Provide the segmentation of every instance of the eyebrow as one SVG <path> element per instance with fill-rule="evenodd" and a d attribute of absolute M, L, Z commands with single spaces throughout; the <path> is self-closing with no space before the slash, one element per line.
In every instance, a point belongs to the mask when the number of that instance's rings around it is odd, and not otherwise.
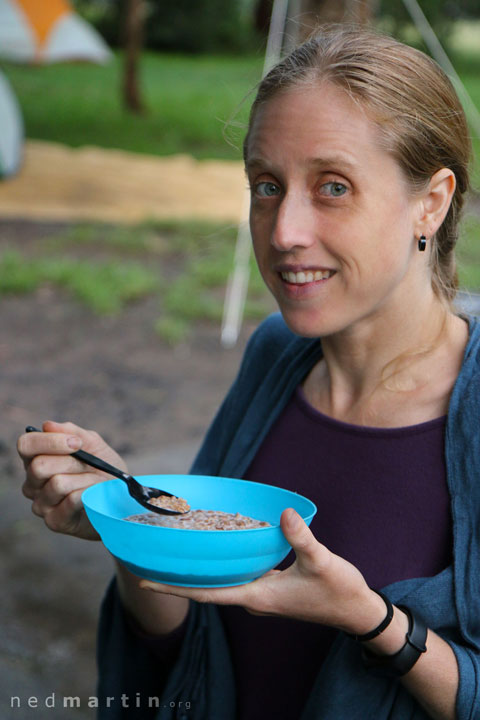
<path fill-rule="evenodd" d="M 338 166 L 353 171 L 359 169 L 359 164 L 352 160 L 342 154 L 336 154 L 328 156 L 312 158 L 307 161 L 307 165 L 314 167 L 320 167 Z M 273 171 L 273 167 L 267 159 L 260 156 L 253 156 L 252 158 L 248 158 L 245 164 L 245 168 L 247 171 L 252 168 L 259 167 L 271 168 Z"/>

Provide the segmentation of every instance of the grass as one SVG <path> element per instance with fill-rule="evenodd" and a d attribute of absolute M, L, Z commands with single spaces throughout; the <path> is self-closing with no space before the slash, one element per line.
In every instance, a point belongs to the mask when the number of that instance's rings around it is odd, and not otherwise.
<path fill-rule="evenodd" d="M 478 122 L 480 122 L 480 46 L 478 39 L 480 32 L 480 21 L 466 23 L 458 22 L 451 40 L 451 60 L 466 89 L 478 111 Z M 473 131 L 474 164 L 472 170 L 472 183 L 475 190 L 480 191 L 480 138 Z"/>
<path fill-rule="evenodd" d="M 233 265 L 236 228 L 216 223 L 189 221 L 152 221 L 129 227 L 117 227 L 87 223 L 78 224 L 56 235 L 38 242 L 28 256 L 8 247 L 0 255 L 0 295 L 31 293 L 44 286 L 62 289 L 97 314 L 112 314 L 120 312 L 128 303 L 147 297 L 155 297 L 158 302 L 158 315 L 154 328 L 166 343 L 175 344 L 186 339 L 197 322 L 210 321 L 220 323 L 227 280 Z M 251 277 L 245 317 L 258 320 L 273 310 L 273 303 L 263 284 L 252 258 Z"/>
<path fill-rule="evenodd" d="M 26 257 L 14 250 L 7 250 L 0 258 L 0 294 L 23 294 L 34 291 L 44 285 L 65 289 L 97 314 L 108 314 L 118 312 L 127 303 L 158 289 L 158 279 L 147 267 L 140 264 L 105 262 L 98 263 L 70 258 L 52 257 L 39 260 Z"/>
<path fill-rule="evenodd" d="M 217 56 L 185 56 L 144 53 L 141 64 L 141 85 L 146 107 L 145 114 L 138 116 L 125 111 L 121 102 L 122 56 L 117 53 L 112 62 L 104 66 L 81 64 L 60 64 L 38 67 L 1 63 L 0 67 L 9 79 L 18 97 L 24 116 L 27 137 L 64 143 L 74 147 L 92 145 L 158 155 L 189 153 L 198 158 L 221 158 L 240 159 L 241 133 L 237 134 L 232 125 L 231 131 L 236 147 L 224 139 L 224 126 L 260 77 L 263 59 L 259 57 L 236 58 Z M 237 119 L 245 121 L 249 105 L 246 101 Z"/>
<path fill-rule="evenodd" d="M 470 215 L 466 217 L 462 225 L 462 233 L 458 244 L 457 255 L 460 288 L 476 292 L 480 292 L 480 219 Z"/>
<path fill-rule="evenodd" d="M 26 255 L 9 246 L 0 253 L 0 295 L 32 293 L 40 287 L 47 286 L 63 290 L 97 314 L 117 314 L 129 303 L 148 297 L 155 297 L 159 307 L 154 329 L 164 341 L 173 345 L 186 340 L 197 322 L 221 322 L 226 282 L 232 269 L 236 228 L 219 223 L 175 220 L 146 222 L 136 226 L 125 227 L 80 223 L 51 237 L 37 241 L 34 251 Z M 470 215 L 464 221 L 458 249 L 460 288 L 477 292 L 480 287 L 480 219 Z M 274 304 L 251 257 L 251 272 L 245 317 L 256 321 L 261 319 L 274 309 Z"/>
<path fill-rule="evenodd" d="M 236 121 L 245 123 L 252 95 L 242 102 L 261 77 L 263 59 L 262 55 L 242 57 L 214 56 L 190 56 L 144 52 L 141 63 L 141 88 L 146 107 L 145 115 L 138 116 L 124 111 L 121 99 L 121 86 L 123 70 L 123 55 L 117 52 L 112 61 L 104 66 L 85 64 L 57 64 L 49 66 L 23 66 L 1 61 L 0 66 L 14 87 L 24 115 L 27 137 L 60 142 L 71 146 L 94 145 L 157 155 L 189 153 L 198 158 L 220 158 L 241 159 L 240 148 L 243 132 L 233 124 L 227 131 L 228 143 L 224 136 L 224 124 L 239 110 Z M 479 23 L 457 23 L 451 43 L 452 61 L 474 102 L 480 110 L 480 47 L 478 43 Z M 480 140 L 476 139 L 475 150 L 480 158 Z"/>

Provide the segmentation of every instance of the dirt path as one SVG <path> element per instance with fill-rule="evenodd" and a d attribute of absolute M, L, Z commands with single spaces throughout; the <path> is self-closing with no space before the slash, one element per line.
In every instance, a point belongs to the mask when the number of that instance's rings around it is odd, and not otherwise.
<path fill-rule="evenodd" d="M 47 418 L 70 419 L 99 431 L 125 456 L 133 473 L 186 472 L 200 439 L 236 372 L 244 343 L 252 328 L 246 328 L 236 350 L 221 349 L 218 326 L 197 324 L 191 341 L 174 349 L 167 347 L 152 330 L 158 310 L 156 301 L 145 300 L 129 307 L 120 317 L 96 318 L 89 311 L 60 293 L 44 290 L 32 296 L 3 298 L 0 308 L 2 335 L 0 342 L 0 409 L 2 417 L 0 441 L 0 582 L 5 591 L 0 608 L 0 717 L 4 720 L 30 720 L 33 716 L 64 720 L 93 720 L 95 712 L 87 706 L 88 698 L 95 695 L 95 635 L 99 605 L 112 571 L 112 563 L 102 545 L 55 534 L 46 529 L 42 521 L 31 513 L 30 504 L 22 495 L 23 470 L 15 451 L 15 439 L 27 424 L 37 425 Z M 81 704 L 79 710 L 65 710 L 61 704 L 64 697 L 79 696 Z M 54 694 L 57 707 L 45 709 L 45 701 Z M 28 698 L 38 698 L 38 708 L 28 707 Z M 20 697 L 20 707 L 11 707 L 11 696 Z"/>
<path fill-rule="evenodd" d="M 241 354 L 252 327 L 245 326 L 239 344 L 234 350 L 221 349 L 218 325 L 197 323 L 190 341 L 171 349 L 153 330 L 158 313 L 158 299 L 148 298 L 128 306 L 119 316 L 99 317 L 61 292 L 44 288 L 31 295 L 0 298 L 0 411 L 1 415 L 0 448 L 0 583 L 5 590 L 0 608 L 0 719 L 5 720 L 30 720 L 33 716 L 64 720 L 93 720 L 95 712 L 87 707 L 88 698 L 95 695 L 95 634 L 99 605 L 112 571 L 111 561 L 101 544 L 81 541 L 49 532 L 40 519 L 31 514 L 30 504 L 22 495 L 23 469 L 15 451 L 16 438 L 27 424 L 38 425 L 45 419 L 71 420 L 101 432 L 126 458 L 133 473 L 185 472 L 212 416 L 237 371 Z M 65 223 L 0 220 L 0 242 L 27 251 L 30 246 L 65 229 Z M 63 697 L 80 697 L 79 709 L 63 709 Z M 11 707 L 11 697 L 19 697 L 20 706 Z M 37 707 L 27 705 L 30 697 L 39 702 Z"/>
<path fill-rule="evenodd" d="M 27 218 L 37 220 L 91 220 L 118 223 L 133 223 L 149 218 L 195 218 L 238 221 L 242 212 L 245 183 L 242 163 L 229 161 L 198 161 L 187 155 L 156 157 L 120 151 L 88 147 L 74 149 L 58 144 L 30 140 L 26 142 L 24 164 L 18 175 L 0 184 L 0 218 Z"/>

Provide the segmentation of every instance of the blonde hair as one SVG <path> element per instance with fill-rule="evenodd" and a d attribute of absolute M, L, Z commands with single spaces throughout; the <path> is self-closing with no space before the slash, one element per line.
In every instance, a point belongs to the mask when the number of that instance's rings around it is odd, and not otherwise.
<path fill-rule="evenodd" d="M 249 129 L 259 108 L 275 94 L 298 86 L 327 81 L 343 89 L 366 110 L 378 128 L 381 146 L 395 158 L 402 169 L 411 192 L 417 193 L 426 187 L 434 173 L 444 167 L 452 170 L 456 179 L 456 188 L 447 216 L 431 242 L 432 286 L 438 297 L 450 304 L 455 296 L 458 284 L 454 251 L 458 236 L 458 227 L 465 194 L 469 188 L 469 167 L 471 156 L 471 143 L 466 119 L 459 99 L 449 79 L 437 64 L 423 53 L 388 36 L 362 27 L 329 25 L 322 27 L 269 72 L 260 83 L 250 114 Z M 248 155 L 249 130 L 244 141 L 244 156 Z"/>

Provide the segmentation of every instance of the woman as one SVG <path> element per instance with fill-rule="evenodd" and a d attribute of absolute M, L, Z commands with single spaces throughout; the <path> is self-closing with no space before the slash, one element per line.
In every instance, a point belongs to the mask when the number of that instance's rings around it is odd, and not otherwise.
<path fill-rule="evenodd" d="M 474 718 L 480 707 L 479 538 L 480 490 L 476 392 L 479 381 L 480 328 L 477 321 L 456 315 L 452 305 L 456 287 L 454 252 L 459 215 L 468 186 L 469 139 L 463 111 L 448 79 L 428 57 L 387 37 L 358 29 L 332 28 L 315 35 L 269 73 L 259 86 L 245 143 L 245 165 L 251 189 L 251 230 L 258 266 L 282 313 L 261 325 L 249 343 L 239 375 L 209 431 L 191 472 L 234 476 L 282 485 L 310 496 L 320 508 L 309 529 L 292 509 L 284 511 L 280 524 L 297 557 L 247 586 L 206 590 L 165 586 L 136 579 L 119 566 L 103 607 L 99 647 L 101 696 L 140 693 L 163 684 L 162 705 L 154 717 L 181 717 L 189 701 L 188 717 L 253 719 L 257 717 L 343 719 Z M 80 446 L 119 465 L 120 458 L 96 435 L 70 424 L 45 423 L 45 433 L 20 437 L 19 450 L 28 471 L 23 491 L 51 529 L 90 538 L 95 535 L 81 508 L 80 491 L 100 478 L 67 454 Z M 135 710 L 116 708 L 101 717 L 135 717 Z"/>

